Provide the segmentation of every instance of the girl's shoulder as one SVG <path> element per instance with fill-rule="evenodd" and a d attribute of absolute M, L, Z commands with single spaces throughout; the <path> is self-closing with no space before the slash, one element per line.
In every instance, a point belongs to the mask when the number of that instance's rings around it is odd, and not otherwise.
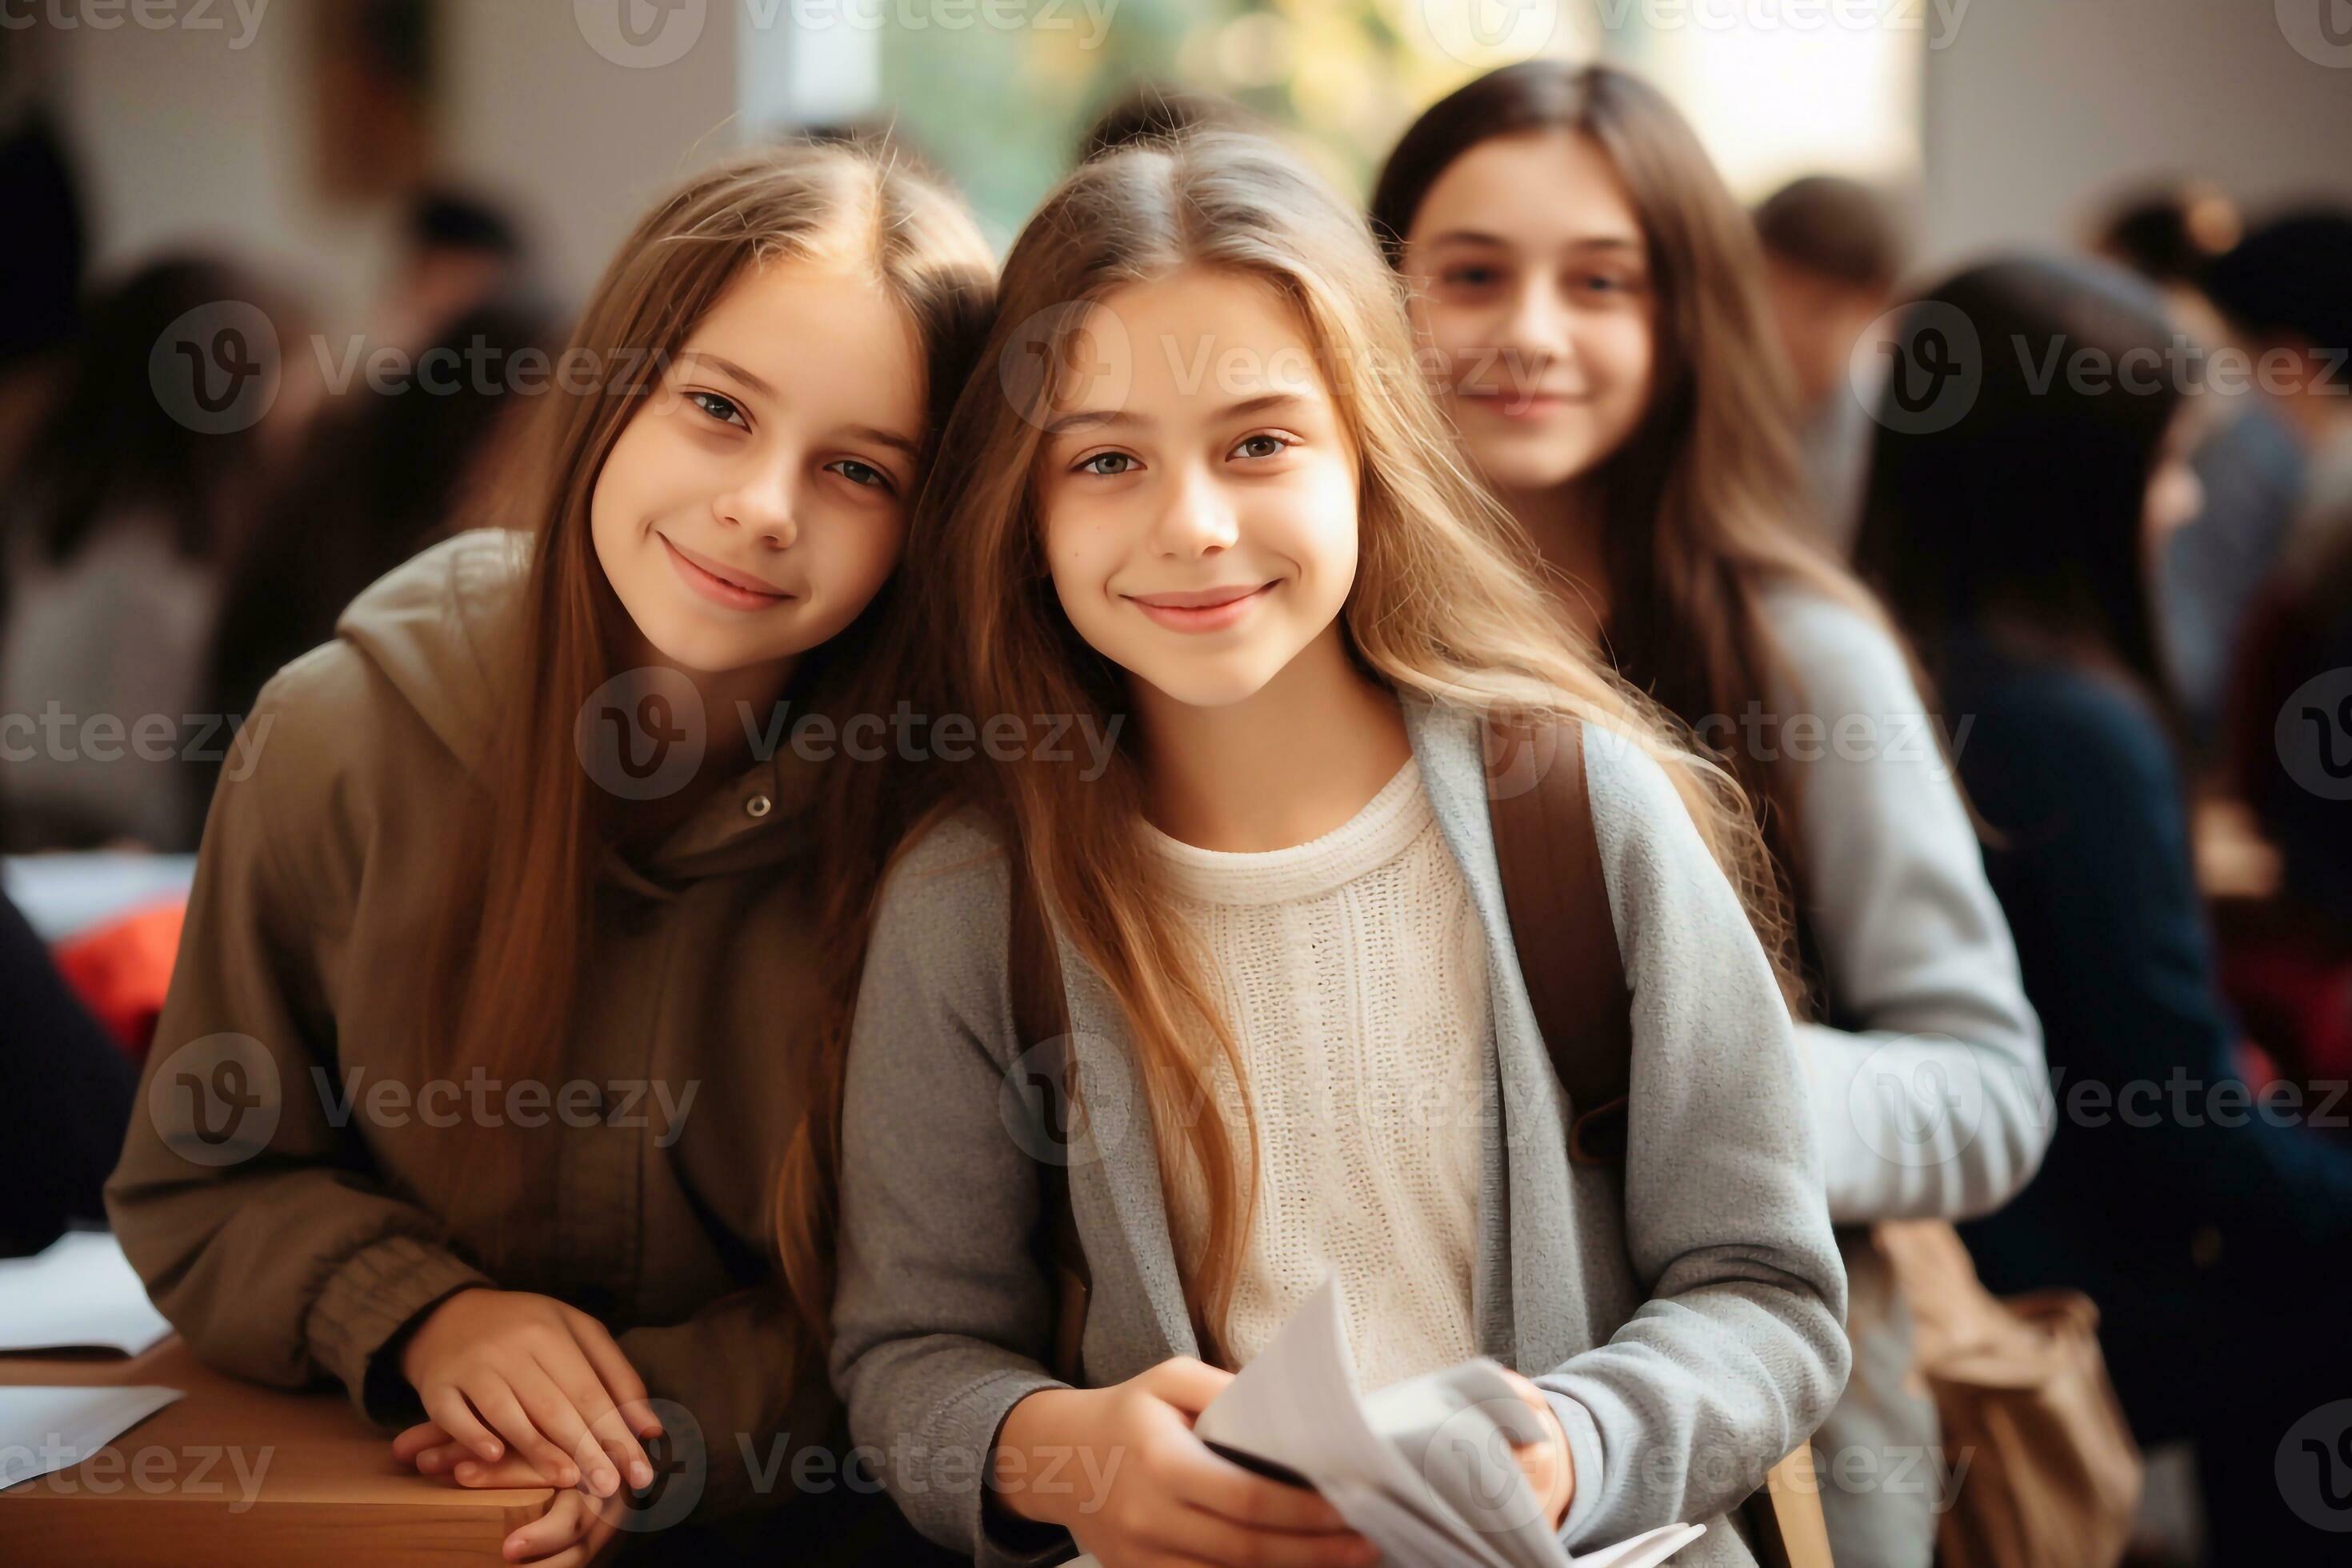
<path fill-rule="evenodd" d="M 918 826 L 893 857 L 881 886 L 876 918 L 876 942 L 942 942 L 959 947 L 972 931 L 989 932 L 999 943 L 1009 916 L 1011 872 L 1004 835 L 993 819 L 978 805 L 965 805 Z"/>
<path fill-rule="evenodd" d="M 488 650 L 511 620 L 527 567 L 527 541 L 488 530 L 445 540 L 394 569 L 361 594 L 340 617 L 335 637 L 283 666 L 260 689 L 225 763 L 223 789 L 249 787 L 291 827 L 322 810 L 365 811 L 392 794 L 446 802 L 478 757 L 499 717 Z"/>
<path fill-rule="evenodd" d="M 1832 721 L 1844 714 L 1919 710 L 1922 701 L 1909 652 L 1882 609 L 1857 586 L 1852 598 L 1809 584 L 1788 581 L 1767 587 L 1759 597 L 1769 635 L 1783 666 L 1780 674 L 1797 689 L 1786 697 Z"/>

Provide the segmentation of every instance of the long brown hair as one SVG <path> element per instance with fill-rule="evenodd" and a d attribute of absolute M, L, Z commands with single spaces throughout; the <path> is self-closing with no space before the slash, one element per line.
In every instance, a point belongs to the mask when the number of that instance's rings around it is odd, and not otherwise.
<path fill-rule="evenodd" d="M 625 426 L 699 322 L 745 273 L 773 261 L 812 259 L 870 268 L 906 310 L 926 353 L 933 421 L 957 386 L 991 295 L 991 255 L 957 199 L 883 149 L 795 142 L 741 153 L 686 181 L 643 217 L 599 282 L 560 363 L 583 353 L 599 368 L 594 388 L 548 394 L 500 520 L 533 534 L 528 583 L 507 640 L 486 654 L 506 720 L 481 759 L 478 791 L 460 807 L 439 920 L 428 941 L 421 1005 L 426 1061 L 486 1069 L 508 1080 L 545 1078 L 560 1061 L 591 931 L 597 865 L 627 831 L 629 806 L 594 784 L 574 752 L 574 724 L 593 691 L 619 669 L 614 630 L 626 620 L 593 547 L 589 510 L 601 470 Z M 521 1211 L 515 1195 L 533 1176 L 509 1135 L 480 1139 L 478 1205 L 494 1234 Z M 856 674 L 881 610 L 878 601 L 849 629 L 803 659 L 793 683 L 822 695 Z M 829 903 L 858 902 L 856 845 L 830 831 L 818 848 Z M 820 817 L 850 790 L 838 766 L 820 791 Z"/>
<path fill-rule="evenodd" d="M 1771 681 L 1780 669 L 1760 600 L 1773 587 L 1794 583 L 1885 619 L 1856 581 L 1801 528 L 1810 509 L 1789 412 L 1793 396 L 1763 303 L 1761 255 L 1751 226 L 1684 118 L 1647 82 L 1619 69 L 1538 58 L 1493 71 L 1436 103 L 1408 130 L 1381 170 L 1370 214 L 1392 263 L 1402 263 L 1405 237 L 1433 184 L 1465 153 L 1494 137 L 1562 129 L 1591 138 L 1616 165 L 1645 237 L 1657 296 L 1655 382 L 1640 426 L 1595 474 L 1611 609 L 1606 642 L 1621 673 L 1692 726 L 1739 720 L 1753 700 L 1772 712 Z M 1795 777 L 1737 744 L 1719 755 L 1756 806 L 1784 886 L 1796 887 Z"/>
<path fill-rule="evenodd" d="M 1122 673 L 1084 642 L 1063 613 L 1045 568 L 1034 480 L 1045 425 L 1076 356 L 1091 300 L 1186 266 L 1216 268 L 1263 282 L 1296 310 L 1359 454 L 1360 563 L 1340 622 L 1351 656 L 1390 688 L 1465 710 L 1507 716 L 1567 713 L 1604 727 L 1663 761 L 1700 830 L 1767 930 L 1773 922 L 1764 851 L 1732 782 L 1667 737 L 1662 715 L 1613 677 L 1567 630 L 1538 580 L 1532 544 L 1470 475 L 1414 363 L 1402 291 L 1351 207 L 1267 141 L 1222 130 L 1103 154 L 1069 175 L 1029 222 L 1010 254 L 982 368 L 949 421 L 938 464 L 958 485 L 919 511 L 910 551 L 921 562 L 937 623 L 961 631 L 948 656 L 956 700 L 972 714 L 1067 715 L 1106 726 L 1128 707 Z M 1107 984 L 1129 1028 L 1167 1191 L 1188 1163 L 1206 1195 L 1206 1226 L 1181 1261 L 1187 1305 L 1205 1357 L 1219 1361 L 1255 1190 L 1255 1138 L 1245 1163 L 1215 1106 L 1211 1074 L 1221 1059 L 1247 1094 L 1235 1046 L 1139 834 L 1144 779 L 1136 754 L 1122 748 L 1098 780 L 1040 757 L 962 769 L 958 795 L 992 816 L 1036 904 Z"/>

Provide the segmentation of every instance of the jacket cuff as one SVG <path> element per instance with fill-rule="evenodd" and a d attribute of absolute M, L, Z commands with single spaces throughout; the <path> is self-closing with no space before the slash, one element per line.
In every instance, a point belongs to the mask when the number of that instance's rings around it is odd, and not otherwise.
<path fill-rule="evenodd" d="M 992 1500 L 989 1480 L 998 1434 L 1014 1405 L 1032 1393 L 1071 1386 L 1041 1370 L 1007 1370 L 977 1384 L 939 1415 L 940 1447 L 947 1451 L 976 1454 L 978 1459 L 966 1517 L 968 1540 L 973 1543 L 974 1568 L 1037 1568 L 1065 1561 L 1077 1553 L 1068 1531 L 1014 1517 Z"/>
<path fill-rule="evenodd" d="M 1578 1541 L 1599 1508 L 1603 1492 L 1602 1446 L 1596 1424 L 1581 1403 L 1548 1387 L 1542 1391 L 1566 1435 L 1573 1472 L 1574 1489 L 1570 1507 L 1557 1535 L 1564 1548 Z"/>
<path fill-rule="evenodd" d="M 362 1415 L 379 1426 L 390 1427 L 418 1417 L 415 1394 L 395 1367 L 379 1368 L 374 1364 L 386 1345 L 426 1310 L 462 1289 L 495 1286 L 491 1279 L 446 1249 L 411 1237 L 393 1236 L 373 1243 L 348 1256 L 328 1278 L 306 1316 L 305 1331 L 311 1358 L 345 1384 Z"/>

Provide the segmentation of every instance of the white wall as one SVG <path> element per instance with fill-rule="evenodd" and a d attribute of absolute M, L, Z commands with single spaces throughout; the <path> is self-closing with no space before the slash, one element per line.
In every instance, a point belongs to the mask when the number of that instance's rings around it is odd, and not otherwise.
<path fill-rule="evenodd" d="M 311 0 L 264 0 L 257 26 L 241 23 L 233 0 L 208 8 L 227 24 L 222 30 L 52 27 L 40 41 L 39 74 L 64 113 L 86 190 L 98 266 L 110 270 L 173 244 L 216 245 L 272 269 L 302 292 L 331 325 L 357 326 L 391 250 L 393 211 L 329 205 L 315 192 L 311 168 Z M 693 46 L 673 63 L 636 69 L 600 56 L 576 23 L 572 0 L 450 0 L 438 41 L 443 173 L 509 203 L 541 249 L 553 285 L 576 304 L 646 200 L 683 170 L 732 144 L 736 88 L 731 5 L 710 0 Z"/>
<path fill-rule="evenodd" d="M 1946 48 L 1928 51 L 1925 85 L 1924 251 L 1936 266 L 1991 247 L 2018 244 L 2072 245 L 2104 204 L 2141 180 L 2198 174 L 2215 179 L 2250 207 L 2322 193 L 2352 201 L 2352 65 L 2334 68 L 2304 57 L 2289 42 L 2277 14 L 2283 5 L 2345 5 L 2339 0 L 1973 0 Z"/>

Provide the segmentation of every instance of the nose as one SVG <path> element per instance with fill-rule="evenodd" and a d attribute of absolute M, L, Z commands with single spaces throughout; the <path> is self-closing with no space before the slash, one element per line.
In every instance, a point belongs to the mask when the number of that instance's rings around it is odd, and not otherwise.
<path fill-rule="evenodd" d="M 1531 270 L 1514 295 L 1496 344 L 1507 374 L 1532 385 L 1556 363 L 1573 363 L 1575 352 L 1569 314 L 1557 297 L 1550 279 Z M 1508 383 L 1494 390 L 1511 391 L 1517 383 Z"/>
<path fill-rule="evenodd" d="M 1150 544 L 1161 555 L 1198 558 L 1231 547 L 1237 539 L 1237 521 L 1229 500 L 1213 479 L 1190 464 L 1177 466 L 1169 481 L 1165 500 L 1155 521 Z"/>
<path fill-rule="evenodd" d="M 794 512 L 794 464 L 772 460 L 743 475 L 738 483 L 718 495 L 713 501 L 714 518 L 720 526 L 751 533 L 759 542 L 780 549 L 790 546 L 798 538 Z"/>

